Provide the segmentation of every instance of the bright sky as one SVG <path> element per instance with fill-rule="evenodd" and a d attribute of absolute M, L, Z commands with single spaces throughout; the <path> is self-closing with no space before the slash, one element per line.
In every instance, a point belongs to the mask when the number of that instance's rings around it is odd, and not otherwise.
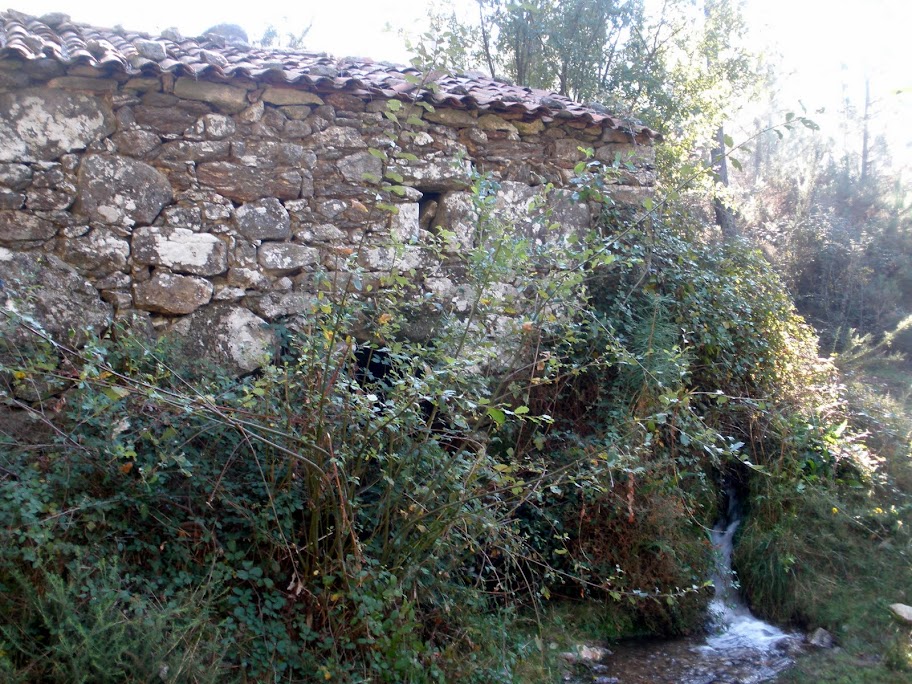
<path fill-rule="evenodd" d="M 869 0 L 851 4 L 827 0 L 747 0 L 746 13 L 755 39 L 781 54 L 787 71 L 792 71 L 779 101 L 798 112 L 802 103 L 810 114 L 823 106 L 835 113 L 844 91 L 862 108 L 865 73 L 871 77 L 879 124 L 888 132 L 897 155 L 912 158 L 912 80 L 912 40 L 908 37 L 912 19 L 912 0 Z M 37 15 L 62 10 L 78 21 L 109 27 L 116 25 L 154 33 L 173 25 L 185 35 L 194 36 L 223 21 L 242 25 L 251 37 L 258 37 L 269 23 L 295 33 L 312 23 L 306 42 L 308 49 L 329 52 L 337 56 L 362 56 L 399 62 L 407 62 L 408 54 L 399 35 L 384 30 L 387 23 L 415 34 L 422 33 L 427 9 L 445 4 L 426 0 L 343 0 L 337 3 L 299 0 L 217 3 L 188 0 L 154 0 L 148 4 L 128 0 L 6 0 L 16 9 Z M 472 6 L 472 0 L 454 0 L 457 5 Z M 900 89 L 910 90 L 901 96 L 895 93 Z"/>

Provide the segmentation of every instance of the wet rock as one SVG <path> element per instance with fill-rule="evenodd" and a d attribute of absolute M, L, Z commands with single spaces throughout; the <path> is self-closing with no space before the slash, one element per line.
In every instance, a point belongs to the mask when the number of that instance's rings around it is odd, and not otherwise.
<path fill-rule="evenodd" d="M 901 603 L 893 603 L 889 607 L 894 617 L 898 620 L 908 625 L 912 625 L 912 607 Z"/>
<path fill-rule="evenodd" d="M 185 228 L 175 227 L 149 227 L 136 230 L 133 236 L 133 261 L 140 264 L 166 267 L 174 272 L 197 275 L 210 276 L 223 273 L 228 270 L 227 248 L 224 242 L 215 236 L 208 233 L 199 233 Z"/>
<path fill-rule="evenodd" d="M 201 278 L 161 272 L 156 272 L 150 280 L 134 284 L 133 299 L 136 307 L 144 310 L 168 314 L 190 314 L 211 300 L 214 286 L 207 280 Z"/>
<path fill-rule="evenodd" d="M 284 206 L 276 198 L 267 198 L 258 201 L 245 204 L 237 209 L 235 213 L 235 220 L 241 233 L 246 237 L 252 240 L 284 240 L 291 237 L 290 217 Z"/>
<path fill-rule="evenodd" d="M 603 647 L 587 645 L 582 645 L 576 647 L 573 651 L 565 652 L 560 654 L 561 658 L 573 664 L 580 663 L 593 664 L 603 660 L 613 654 L 610 650 Z"/>
<path fill-rule="evenodd" d="M 143 162 L 109 155 L 91 155 L 84 158 L 80 167 L 77 185 L 79 208 L 95 221 L 128 227 L 138 224 L 145 225 L 151 224 L 163 208 L 172 198 L 172 189 L 166 177 L 156 169 Z"/>
<path fill-rule="evenodd" d="M 835 644 L 833 636 L 828 631 L 821 627 L 820 627 L 815 630 L 807 637 L 807 642 L 811 645 L 823 649 L 829 649 L 833 648 Z"/>
<path fill-rule="evenodd" d="M 234 376 L 253 371 L 271 358 L 276 339 L 264 320 L 245 308 L 229 303 L 220 303 L 208 306 L 181 320 L 170 329 L 169 333 L 178 336 L 183 342 L 186 353 L 207 359 Z"/>
<path fill-rule="evenodd" d="M 115 119 L 111 109 L 104 99 L 83 94 L 44 88 L 25 88 L 15 91 L 0 93 L 0 161 L 13 162 L 53 160 L 70 151 L 84 149 L 94 142 L 112 133 L 115 127 Z"/>

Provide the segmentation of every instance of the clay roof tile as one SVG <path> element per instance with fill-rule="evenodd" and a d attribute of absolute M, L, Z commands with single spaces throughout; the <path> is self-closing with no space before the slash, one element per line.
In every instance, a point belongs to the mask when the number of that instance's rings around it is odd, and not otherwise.
<path fill-rule="evenodd" d="M 137 32 L 96 27 L 72 22 L 68 16 L 58 13 L 38 18 L 8 9 L 0 14 L 0 58 L 13 57 L 28 61 L 50 58 L 65 65 L 84 64 L 98 68 L 113 68 L 127 75 L 164 73 L 187 74 L 197 77 L 212 75 L 222 80 L 233 77 L 260 78 L 322 92 L 343 90 L 369 100 L 378 96 L 425 100 L 436 104 L 468 109 L 517 112 L 549 122 L 556 118 L 593 122 L 616 129 L 624 128 L 639 136 L 658 139 L 659 135 L 647 128 L 611 117 L 602 106 L 577 103 L 556 93 L 514 85 L 487 77 L 477 72 L 452 74 L 437 71 L 424 75 L 416 68 L 355 57 L 335 59 L 325 54 L 287 49 L 273 50 L 233 44 L 213 35 L 196 38 L 181 37 L 176 31 L 166 30 L 159 38 Z M 432 82 L 436 84 L 434 90 L 423 86 Z"/>

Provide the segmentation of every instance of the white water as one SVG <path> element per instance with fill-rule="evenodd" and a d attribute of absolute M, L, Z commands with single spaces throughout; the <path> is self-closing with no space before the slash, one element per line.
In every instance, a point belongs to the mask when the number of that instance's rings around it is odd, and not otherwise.
<path fill-rule="evenodd" d="M 792 664 L 794 653 L 801 641 L 801 636 L 787 633 L 755 617 L 738 593 L 731 565 L 734 537 L 741 520 L 734 492 L 729 490 L 727 515 L 718 522 L 711 536 L 712 542 L 717 550 L 716 568 L 714 574 L 715 596 L 710 605 L 711 634 L 703 638 L 684 638 L 672 640 L 644 640 L 622 643 L 611 647 L 611 654 L 590 665 L 591 674 L 583 679 L 567 681 L 621 684 L 714 684 L 733 682 L 741 684 L 757 684 L 771 681 Z"/>
<path fill-rule="evenodd" d="M 744 602 L 733 583 L 732 558 L 734 536 L 741 521 L 737 514 L 732 492 L 729 496 L 730 501 L 728 515 L 717 523 L 711 537 L 718 554 L 714 578 L 715 596 L 710 605 L 710 611 L 714 624 L 714 633 L 708 637 L 703 648 L 716 651 L 747 649 L 763 652 L 772 651 L 781 641 L 791 637 L 778 628 L 755 617 Z"/>

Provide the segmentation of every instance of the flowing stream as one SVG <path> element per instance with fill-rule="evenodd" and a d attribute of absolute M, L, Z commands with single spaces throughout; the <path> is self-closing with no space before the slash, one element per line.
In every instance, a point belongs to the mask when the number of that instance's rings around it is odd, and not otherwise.
<path fill-rule="evenodd" d="M 710 606 L 710 630 L 708 636 L 663 640 L 639 640 L 620 643 L 589 663 L 590 674 L 576 682 L 594 684 L 753 684 L 770 681 L 790 666 L 803 640 L 801 635 L 789 634 L 753 616 L 734 585 L 731 564 L 734 535 L 742 519 L 736 494 L 730 489 L 728 493 L 728 509 L 725 516 L 717 523 L 712 534 L 712 541 L 717 550 L 716 570 L 714 574 L 715 596 Z"/>

